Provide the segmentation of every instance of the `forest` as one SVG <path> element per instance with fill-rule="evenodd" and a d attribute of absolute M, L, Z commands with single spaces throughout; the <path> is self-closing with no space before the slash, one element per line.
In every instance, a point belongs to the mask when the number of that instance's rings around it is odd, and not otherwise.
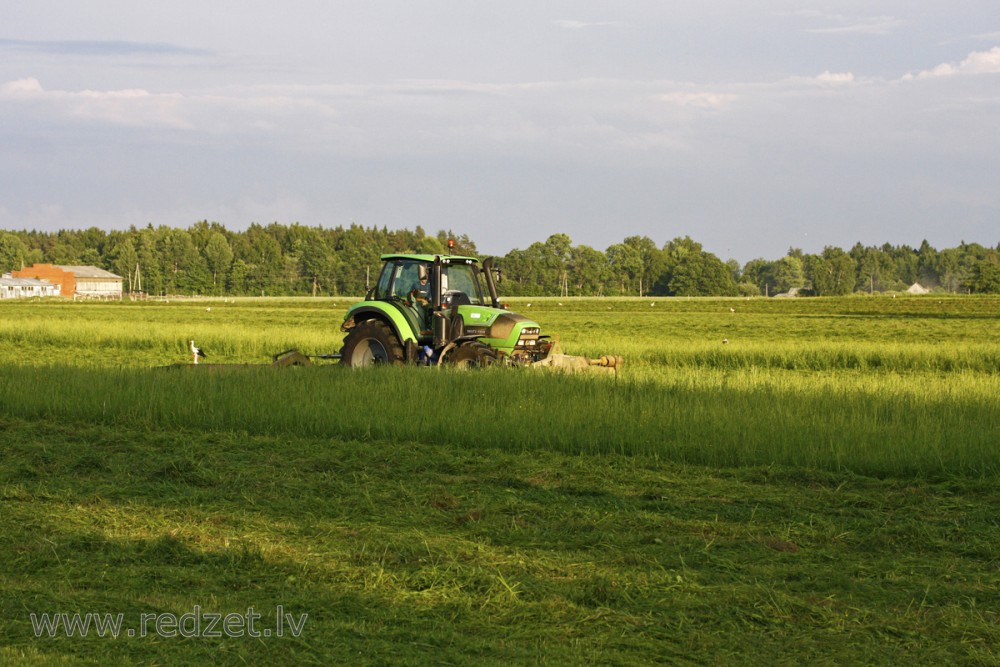
<path fill-rule="evenodd" d="M 376 279 L 382 252 L 445 253 L 448 239 L 455 240 L 455 253 L 480 256 L 470 236 L 442 230 L 432 235 L 418 226 L 413 231 L 359 226 L 324 228 L 297 224 L 252 224 L 244 231 L 230 231 L 217 222 L 200 221 L 185 229 L 150 225 L 119 230 L 0 231 L 0 273 L 39 263 L 98 266 L 124 277 L 125 290 L 153 295 L 223 295 L 238 296 L 359 295 Z M 555 234 L 524 249 L 514 249 L 496 260 L 502 271 L 501 291 L 511 296 L 772 296 L 795 289 L 799 295 L 829 296 L 905 290 L 916 282 L 931 290 L 950 293 L 1000 293 L 1000 242 L 994 247 L 962 242 L 958 247 L 936 250 L 925 239 L 918 248 L 902 245 L 863 246 L 860 242 L 848 250 L 830 246 L 813 255 L 792 247 L 781 259 L 756 258 L 741 266 L 736 260 L 723 261 L 686 235 L 660 244 L 646 236 L 631 236 L 603 250 L 573 243 L 568 234 Z"/>

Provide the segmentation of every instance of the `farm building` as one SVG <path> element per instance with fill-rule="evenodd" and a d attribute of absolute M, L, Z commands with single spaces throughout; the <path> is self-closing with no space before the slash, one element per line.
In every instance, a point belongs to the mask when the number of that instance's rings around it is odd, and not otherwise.
<path fill-rule="evenodd" d="M 0 277 L 0 299 L 40 297 L 60 296 L 60 286 L 49 281 L 32 278 L 24 278 L 14 277 L 8 273 Z"/>
<path fill-rule="evenodd" d="M 12 272 L 14 278 L 32 278 L 45 280 L 60 286 L 60 295 L 68 297 L 79 298 L 122 299 L 123 278 L 97 267 L 88 266 L 36 264 L 19 271 Z"/>

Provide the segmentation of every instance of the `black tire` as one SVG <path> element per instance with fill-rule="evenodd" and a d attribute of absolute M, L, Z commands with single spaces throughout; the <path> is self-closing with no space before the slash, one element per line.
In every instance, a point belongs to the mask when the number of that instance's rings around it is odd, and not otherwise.
<path fill-rule="evenodd" d="M 471 341 L 462 344 L 447 355 L 446 362 L 450 365 L 461 368 L 474 368 L 491 366 L 497 364 L 499 360 L 496 351 L 487 345 L 478 341 Z"/>
<path fill-rule="evenodd" d="M 341 353 L 341 364 L 353 368 L 358 368 L 377 364 L 396 365 L 402 365 L 404 360 L 404 351 L 396 335 L 388 325 L 378 319 L 368 319 L 355 326 L 345 338 Z"/>

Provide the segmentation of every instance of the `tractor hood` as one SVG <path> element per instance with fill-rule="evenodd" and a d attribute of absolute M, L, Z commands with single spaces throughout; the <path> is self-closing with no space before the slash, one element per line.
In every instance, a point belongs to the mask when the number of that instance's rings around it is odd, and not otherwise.
<path fill-rule="evenodd" d="M 538 336 L 539 330 L 539 325 L 529 318 L 501 309 L 483 306 L 467 305 L 457 306 L 457 314 L 462 318 L 465 335 L 481 336 L 483 341 L 492 347 L 509 352 L 517 345 L 522 333 Z"/>

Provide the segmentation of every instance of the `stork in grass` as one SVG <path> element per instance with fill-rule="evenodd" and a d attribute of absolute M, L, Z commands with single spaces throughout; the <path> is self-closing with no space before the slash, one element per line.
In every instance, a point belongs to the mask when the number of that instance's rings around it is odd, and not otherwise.
<path fill-rule="evenodd" d="M 202 349 L 196 346 L 194 340 L 190 340 L 190 350 L 193 356 L 193 361 L 196 366 L 198 363 L 199 357 L 203 358 L 207 358 L 207 356 Z"/>

